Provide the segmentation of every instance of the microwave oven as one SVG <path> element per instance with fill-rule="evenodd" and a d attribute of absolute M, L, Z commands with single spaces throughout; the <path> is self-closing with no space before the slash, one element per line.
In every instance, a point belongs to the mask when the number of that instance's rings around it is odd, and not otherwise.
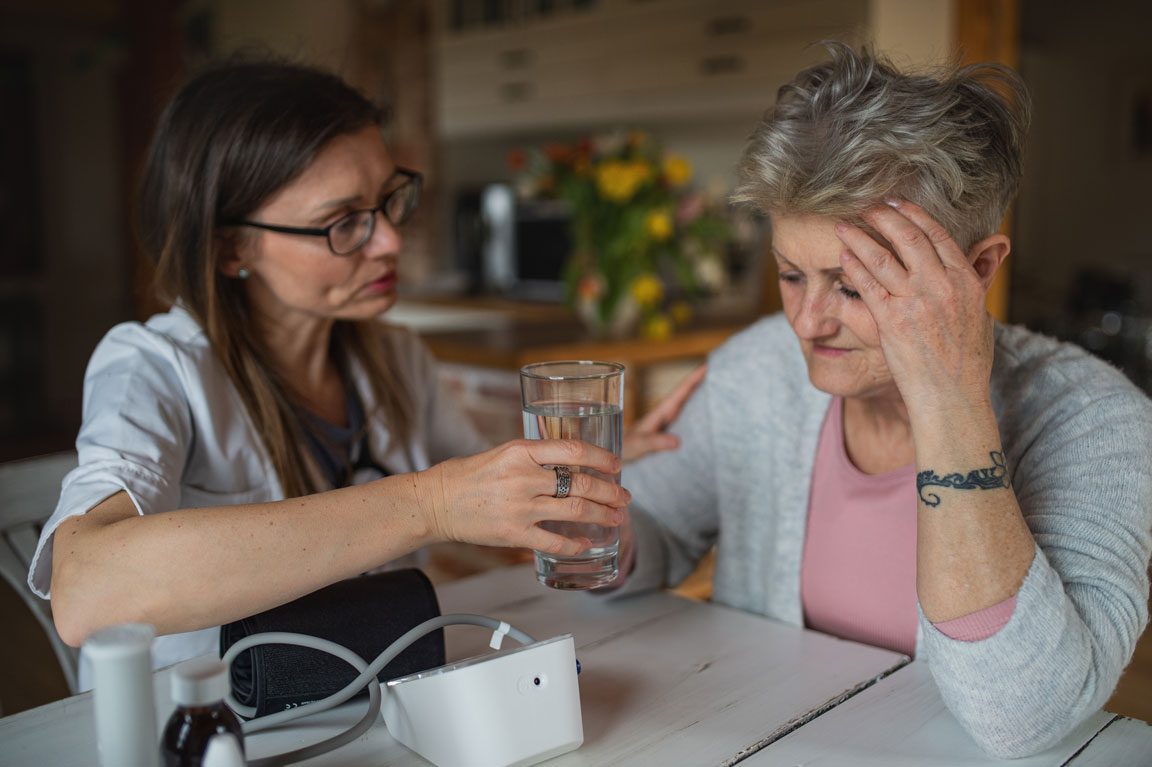
<path fill-rule="evenodd" d="M 456 240 L 460 266 L 466 271 L 473 291 L 492 293 L 518 299 L 545 301 L 561 301 L 564 297 L 563 271 L 572 249 L 569 206 L 561 200 L 522 200 L 510 185 L 497 183 L 461 196 L 457 199 Z"/>

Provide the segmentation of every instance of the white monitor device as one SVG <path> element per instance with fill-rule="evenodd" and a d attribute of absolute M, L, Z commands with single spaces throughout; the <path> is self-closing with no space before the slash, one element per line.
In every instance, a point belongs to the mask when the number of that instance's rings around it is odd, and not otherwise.
<path fill-rule="evenodd" d="M 382 709 L 388 731 L 401 743 L 440 767 L 516 767 L 531 765 L 577 748 L 583 743 L 583 735 L 574 641 L 569 633 L 551 639 L 487 655 L 479 656 L 387 682 Z"/>

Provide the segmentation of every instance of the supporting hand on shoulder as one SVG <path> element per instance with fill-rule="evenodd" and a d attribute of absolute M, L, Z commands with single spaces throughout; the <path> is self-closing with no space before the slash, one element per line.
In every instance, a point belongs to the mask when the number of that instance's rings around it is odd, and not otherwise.
<path fill-rule="evenodd" d="M 628 428 L 623 436 L 622 453 L 625 462 L 634 461 L 652 452 L 673 450 L 679 447 L 680 441 L 678 437 L 667 432 L 667 428 L 675 422 L 685 404 L 703 381 L 707 372 L 707 364 L 698 367 L 682 380 L 672 392 L 647 414 Z"/>

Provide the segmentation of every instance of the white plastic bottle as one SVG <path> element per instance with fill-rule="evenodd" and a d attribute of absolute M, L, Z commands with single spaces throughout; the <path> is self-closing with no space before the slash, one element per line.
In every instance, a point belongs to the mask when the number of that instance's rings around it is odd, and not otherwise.
<path fill-rule="evenodd" d="M 158 767 L 156 718 L 151 663 L 151 647 L 155 631 L 150 625 L 129 623 L 112 626 L 95 632 L 85 641 L 83 651 L 91 666 L 94 684 L 93 705 L 100 764 L 104 767 Z"/>

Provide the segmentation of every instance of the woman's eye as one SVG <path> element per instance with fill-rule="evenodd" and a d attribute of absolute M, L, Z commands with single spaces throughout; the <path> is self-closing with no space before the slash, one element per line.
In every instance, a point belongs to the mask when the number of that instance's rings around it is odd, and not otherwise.
<path fill-rule="evenodd" d="M 840 285 L 838 289 L 841 294 L 851 300 L 856 300 L 860 299 L 860 293 L 844 285 Z"/>
<path fill-rule="evenodd" d="M 779 280 L 786 283 L 792 284 L 796 284 L 802 281 L 803 277 L 799 274 L 787 272 L 779 274 Z"/>
<path fill-rule="evenodd" d="M 357 216 L 353 215 L 347 215 L 333 223 L 333 232 L 337 234 L 351 234 L 357 227 Z"/>

